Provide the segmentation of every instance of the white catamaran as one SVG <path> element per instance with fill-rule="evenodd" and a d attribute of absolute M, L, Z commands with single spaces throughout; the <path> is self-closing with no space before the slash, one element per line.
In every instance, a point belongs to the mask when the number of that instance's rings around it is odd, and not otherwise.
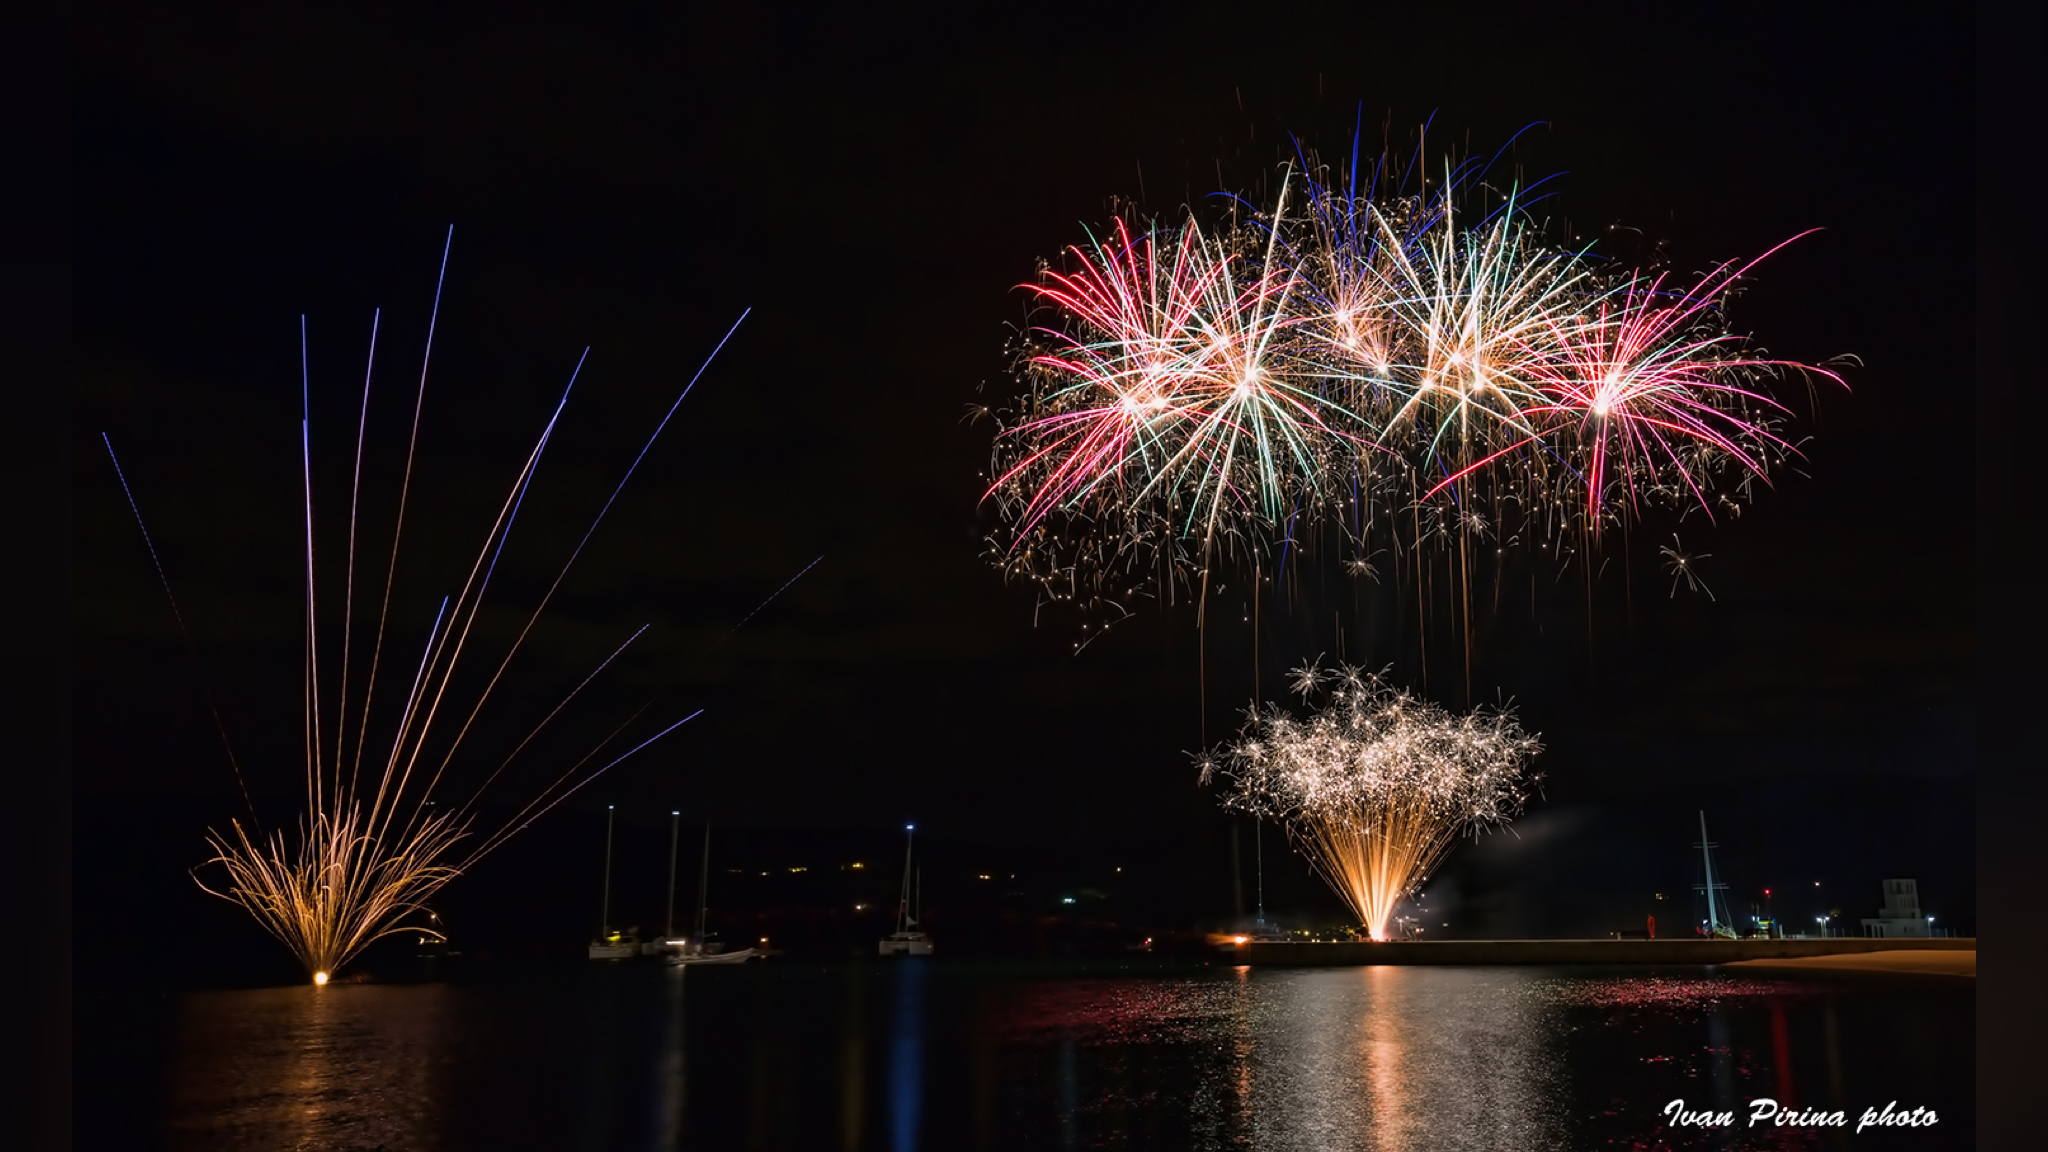
<path fill-rule="evenodd" d="M 879 955 L 927 956 L 932 954 L 933 945 L 928 935 L 917 928 L 921 907 L 921 878 L 918 871 L 912 871 L 912 841 L 914 837 L 914 823 L 906 826 L 906 861 L 896 930 L 879 943 Z"/>

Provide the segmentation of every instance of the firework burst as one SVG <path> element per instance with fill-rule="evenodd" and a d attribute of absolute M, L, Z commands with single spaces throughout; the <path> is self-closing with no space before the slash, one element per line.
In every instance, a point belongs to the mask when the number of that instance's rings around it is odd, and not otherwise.
<path fill-rule="evenodd" d="M 1126 614 L 1132 596 L 1208 580 L 1219 556 L 1271 570 L 1265 557 L 1334 527 L 1347 555 L 1467 549 L 1475 538 L 1541 543 L 1558 557 L 1596 546 L 1605 526 L 1642 517 L 1652 507 L 1731 510 L 1794 451 L 1779 429 L 1788 412 L 1769 385 L 1789 373 L 1841 382 L 1834 370 L 1764 357 L 1727 326 L 1726 302 L 1757 261 L 1725 264 L 1689 283 L 1549 242 L 1528 189 L 1490 190 L 1473 164 L 1449 165 L 1428 195 L 1358 189 L 1307 162 L 1286 172 L 1270 211 L 1227 197 L 1228 214 L 1207 225 L 1190 210 L 1173 226 L 1123 217 L 1028 286 L 1037 307 L 1016 359 L 1023 393 L 1015 408 L 999 412 L 988 494 L 1001 518 L 988 554 L 1007 574 L 1039 583 L 1043 602 L 1075 601 L 1100 624 Z"/>
<path fill-rule="evenodd" d="M 1323 707 L 1299 718 L 1276 705 L 1251 710 L 1237 740 L 1196 757 L 1204 782 L 1225 781 L 1225 807 L 1282 823 L 1298 848 L 1377 940 L 1384 940 L 1397 903 L 1417 891 L 1450 850 L 1460 833 L 1504 825 L 1521 812 L 1531 780 L 1525 766 L 1541 749 L 1537 737 L 1522 732 L 1508 709 L 1456 715 L 1395 688 L 1382 678 L 1347 665 L 1328 672 L 1312 663 L 1295 671 L 1293 689 L 1307 701 L 1323 698 Z"/>
<path fill-rule="evenodd" d="M 992 489 L 1008 525 L 994 554 L 1005 571 L 1040 582 L 1048 599 L 1118 603 L 1157 570 L 1205 569 L 1212 554 L 1233 552 L 1269 537 L 1304 502 L 1320 504 L 1330 487 L 1330 464 L 1356 454 L 1359 421 L 1315 373 L 1303 371 L 1296 349 L 1300 280 L 1276 256 L 1280 232 L 1232 219 L 1209 231 L 1190 216 L 1175 230 L 1116 221 L 1112 239 L 1070 249 L 1067 269 L 1051 269 L 1030 289 L 1057 323 L 1034 329 L 1020 365 L 1033 390 L 998 438 Z"/>

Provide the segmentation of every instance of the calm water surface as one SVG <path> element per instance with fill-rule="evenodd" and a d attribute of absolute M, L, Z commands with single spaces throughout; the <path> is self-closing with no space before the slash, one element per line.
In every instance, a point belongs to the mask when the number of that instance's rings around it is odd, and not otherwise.
<path fill-rule="evenodd" d="M 744 967 L 682 970 L 628 963 L 459 983 L 284 988 L 187 994 L 177 1005 L 156 1141 L 177 1149 L 780 1148 L 937 1150 L 1111 1148 L 1231 1149 L 1966 1148 L 1972 1143 L 1974 988 L 1947 982 L 1789 978 L 1687 969 L 1381 967 L 1303 970 L 1216 967 L 1075 975 L 928 960 L 819 966 L 778 960 Z M 1751 1098 L 1848 1112 L 1852 1130 L 1743 1128 Z M 1890 1103 L 1936 1110 L 1936 1127 L 1852 1132 L 1861 1109 Z M 1689 1110 L 1734 1111 L 1733 1130 L 1672 1130 L 1661 1110 L 1681 1097 Z"/>

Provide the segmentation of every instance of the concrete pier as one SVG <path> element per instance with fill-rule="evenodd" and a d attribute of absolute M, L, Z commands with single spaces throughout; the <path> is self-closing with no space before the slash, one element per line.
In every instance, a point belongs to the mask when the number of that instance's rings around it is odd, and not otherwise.
<path fill-rule="evenodd" d="M 1907 951 L 1976 951 L 1975 938 L 1682 939 L 1595 939 L 1291 943 L 1262 941 L 1218 948 L 1223 960 L 1258 966 L 1450 965 L 1636 965 L 1657 964 L 1712 965 L 1741 961 Z"/>

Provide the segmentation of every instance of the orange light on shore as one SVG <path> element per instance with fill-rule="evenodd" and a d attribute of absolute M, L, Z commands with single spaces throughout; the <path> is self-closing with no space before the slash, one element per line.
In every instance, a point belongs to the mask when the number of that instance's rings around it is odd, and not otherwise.
<path fill-rule="evenodd" d="M 322 986 L 328 983 L 329 979 L 329 974 L 324 971 L 319 971 L 314 974 L 314 982 L 316 986 Z"/>
<path fill-rule="evenodd" d="M 1233 937 L 1233 944 L 1242 945 L 1248 942 L 1248 936 L 1244 935 L 1237 935 Z"/>

